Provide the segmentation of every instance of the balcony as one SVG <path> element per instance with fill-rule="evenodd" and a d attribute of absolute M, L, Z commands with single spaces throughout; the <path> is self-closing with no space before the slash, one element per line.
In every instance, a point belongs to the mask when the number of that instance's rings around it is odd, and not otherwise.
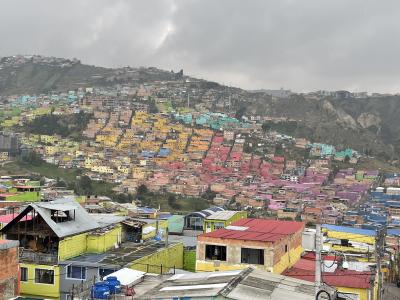
<path fill-rule="evenodd" d="M 58 262 L 58 256 L 57 254 L 43 253 L 25 249 L 24 248 L 20 248 L 20 261 L 22 262 L 40 264 L 57 264 Z"/>

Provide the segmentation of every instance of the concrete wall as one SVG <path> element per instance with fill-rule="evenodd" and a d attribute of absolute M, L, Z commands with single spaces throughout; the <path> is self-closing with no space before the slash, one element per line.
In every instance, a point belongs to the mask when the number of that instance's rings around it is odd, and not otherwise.
<path fill-rule="evenodd" d="M 87 237 L 87 247 L 86 252 L 91 253 L 103 253 L 112 248 L 114 248 L 115 244 L 120 243 L 122 238 L 122 228 L 120 224 L 113 229 L 103 234 L 88 234 Z"/>
<path fill-rule="evenodd" d="M 65 238 L 59 242 L 59 260 L 63 261 L 64 260 L 81 255 L 85 253 L 103 253 L 112 248 L 114 248 L 114 244 L 121 242 L 122 234 L 121 230 L 121 225 L 118 225 L 114 228 L 104 233 L 99 234 L 95 234 L 85 233 Z"/>
<path fill-rule="evenodd" d="M 196 271 L 220 271 L 242 269 L 247 268 L 251 264 L 245 264 L 241 263 L 241 250 L 243 247 L 247 248 L 260 249 L 264 249 L 264 265 L 252 265 L 258 268 L 273 272 L 280 275 L 285 269 L 294 265 L 300 258 L 303 251 L 301 243 L 302 231 L 299 231 L 276 242 L 255 241 L 231 240 L 201 236 L 198 239 L 197 248 Z M 226 261 L 210 260 L 206 259 L 205 254 L 205 248 L 206 244 L 213 245 L 227 246 L 226 257 L 227 255 Z"/>
<path fill-rule="evenodd" d="M 163 267 L 162 273 L 166 273 L 170 269 L 176 268 L 177 269 L 183 269 L 183 243 L 178 243 L 169 246 L 168 248 L 163 248 L 152 254 L 143 257 L 139 259 L 134 261 L 129 267 L 136 270 L 152 273 L 161 274 L 161 264 Z"/>
<path fill-rule="evenodd" d="M 73 257 L 78 256 L 86 252 L 87 246 L 87 235 L 88 234 L 85 233 L 77 235 L 70 237 L 68 237 L 64 239 L 59 242 L 59 260 L 65 260 Z"/>

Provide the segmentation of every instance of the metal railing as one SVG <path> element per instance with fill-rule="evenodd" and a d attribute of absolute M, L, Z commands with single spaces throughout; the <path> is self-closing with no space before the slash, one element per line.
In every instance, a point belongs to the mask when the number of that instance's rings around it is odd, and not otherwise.
<path fill-rule="evenodd" d="M 30 250 L 20 248 L 20 258 L 19 256 L 20 261 L 31 262 L 39 264 L 57 264 L 58 262 L 58 256 L 57 254 L 43 253 L 37 252 Z"/>

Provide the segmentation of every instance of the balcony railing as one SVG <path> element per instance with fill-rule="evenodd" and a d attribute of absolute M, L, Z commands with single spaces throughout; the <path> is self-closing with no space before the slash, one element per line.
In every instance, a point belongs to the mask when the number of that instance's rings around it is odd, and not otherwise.
<path fill-rule="evenodd" d="M 56 254 L 44 253 L 36 252 L 34 251 L 21 248 L 20 251 L 20 261 L 25 262 L 29 262 L 39 264 L 57 264 L 58 262 L 58 255 Z"/>

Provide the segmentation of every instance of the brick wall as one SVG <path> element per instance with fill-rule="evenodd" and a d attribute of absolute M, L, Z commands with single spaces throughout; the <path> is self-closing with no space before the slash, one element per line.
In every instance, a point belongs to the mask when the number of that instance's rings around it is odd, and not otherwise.
<path fill-rule="evenodd" d="M 7 243 L 1 243 L 0 254 L 0 299 L 8 299 L 13 297 L 18 294 L 18 278 L 19 274 L 18 259 L 18 247 L 13 245 L 8 246 Z"/>
<path fill-rule="evenodd" d="M 0 281 L 7 279 L 13 276 L 17 276 L 18 272 L 18 249 L 19 248 L 15 247 L 13 248 L 0 250 Z"/>

